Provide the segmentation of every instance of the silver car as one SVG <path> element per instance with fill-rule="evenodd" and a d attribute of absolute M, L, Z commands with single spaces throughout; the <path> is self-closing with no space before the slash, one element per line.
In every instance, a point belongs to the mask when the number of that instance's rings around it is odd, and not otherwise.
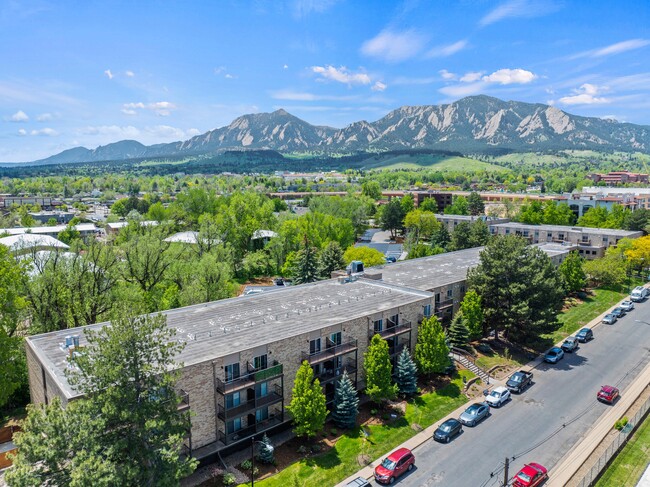
<path fill-rule="evenodd" d="M 623 309 L 627 312 L 629 312 L 634 309 L 634 304 L 632 301 L 626 300 L 621 303 L 620 306 Z"/>
<path fill-rule="evenodd" d="M 561 347 L 563 351 L 570 353 L 577 349 L 579 345 L 578 338 L 577 338 L 573 336 L 568 336 L 562 344 Z"/>
<path fill-rule="evenodd" d="M 602 322 L 605 324 L 614 324 L 617 320 L 617 316 L 612 313 L 608 313 L 603 319 Z"/>
<path fill-rule="evenodd" d="M 479 423 L 481 421 L 490 416 L 490 406 L 486 403 L 474 403 L 467 408 L 461 415 L 458 420 L 464 425 L 472 427 Z"/>

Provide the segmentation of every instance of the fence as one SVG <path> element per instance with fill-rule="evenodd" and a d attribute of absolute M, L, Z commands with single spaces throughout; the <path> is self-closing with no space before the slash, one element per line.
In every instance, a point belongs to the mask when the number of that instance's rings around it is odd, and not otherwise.
<path fill-rule="evenodd" d="M 610 440 L 610 443 L 602 454 L 577 485 L 577 487 L 590 487 L 594 485 L 598 479 L 600 474 L 606 469 L 610 462 L 627 442 L 636 429 L 643 421 L 647 412 L 650 408 L 650 396 L 644 403 L 634 416 L 620 432 Z"/>

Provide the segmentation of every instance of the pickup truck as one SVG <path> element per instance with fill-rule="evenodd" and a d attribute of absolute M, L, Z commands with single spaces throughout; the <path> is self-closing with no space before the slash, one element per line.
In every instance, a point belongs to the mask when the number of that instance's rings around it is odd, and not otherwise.
<path fill-rule="evenodd" d="M 519 371 L 512 374 L 506 383 L 507 388 L 512 392 L 516 393 L 520 393 L 528 387 L 532 383 L 533 373 L 531 372 Z"/>

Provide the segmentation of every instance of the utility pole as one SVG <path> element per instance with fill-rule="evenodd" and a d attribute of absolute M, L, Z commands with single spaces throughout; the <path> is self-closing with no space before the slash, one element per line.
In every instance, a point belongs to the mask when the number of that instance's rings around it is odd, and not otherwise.
<path fill-rule="evenodd" d="M 502 486 L 505 487 L 507 487 L 508 483 L 509 475 L 509 459 L 507 456 L 505 459 L 504 478 Z"/>

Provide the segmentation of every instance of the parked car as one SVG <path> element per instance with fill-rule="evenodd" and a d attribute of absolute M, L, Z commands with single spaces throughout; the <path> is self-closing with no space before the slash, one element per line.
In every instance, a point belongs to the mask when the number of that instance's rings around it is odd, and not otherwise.
<path fill-rule="evenodd" d="M 625 316 L 626 312 L 621 306 L 617 306 L 619 307 L 614 308 L 611 313 L 615 315 L 618 318 L 623 318 L 621 317 Z"/>
<path fill-rule="evenodd" d="M 603 385 L 597 395 L 597 400 L 611 404 L 618 398 L 620 394 L 619 390 L 615 387 L 607 385 Z"/>
<path fill-rule="evenodd" d="M 544 361 L 548 363 L 554 364 L 558 362 L 564 357 L 564 352 L 561 348 L 557 347 L 553 347 L 546 353 L 544 357 Z"/>
<path fill-rule="evenodd" d="M 571 353 L 578 348 L 579 344 L 578 338 L 573 336 L 568 336 L 562 344 L 561 347 L 565 352 Z"/>
<path fill-rule="evenodd" d="M 536 487 L 542 484 L 548 477 L 548 472 L 545 467 L 537 463 L 531 463 L 525 465 L 514 477 L 513 487 Z"/>
<path fill-rule="evenodd" d="M 624 300 L 619 306 L 625 310 L 627 312 L 629 312 L 634 309 L 634 304 L 633 302 L 629 300 Z"/>
<path fill-rule="evenodd" d="M 396 478 L 413 469 L 415 464 L 415 457 L 409 449 L 405 448 L 400 448 L 383 460 L 382 463 L 375 468 L 374 473 L 375 480 L 380 483 L 387 483 L 392 484 Z"/>
<path fill-rule="evenodd" d="M 511 393 L 506 387 L 500 386 L 490 392 L 486 397 L 486 401 L 490 406 L 495 407 L 500 407 L 504 404 L 511 399 Z"/>
<path fill-rule="evenodd" d="M 586 327 L 583 327 L 576 335 L 576 337 L 580 342 L 585 343 L 590 340 L 593 339 L 593 332 L 590 328 Z"/>
<path fill-rule="evenodd" d="M 634 302 L 641 302 L 645 300 L 648 296 L 649 291 L 643 286 L 637 286 L 632 292 L 630 296 L 630 300 Z"/>
<path fill-rule="evenodd" d="M 473 427 L 481 421 L 488 417 L 490 414 L 490 406 L 486 403 L 474 403 L 467 408 L 460 416 L 459 421 L 464 425 Z"/>
<path fill-rule="evenodd" d="M 609 313 L 603 318 L 602 322 L 606 324 L 613 324 L 617 321 L 617 317 L 613 313 Z"/>
<path fill-rule="evenodd" d="M 357 477 L 347 484 L 346 483 L 346 487 L 370 487 L 371 484 L 364 478 L 360 477 Z"/>
<path fill-rule="evenodd" d="M 435 431 L 433 435 L 433 439 L 440 442 L 449 443 L 452 438 L 462 433 L 462 424 L 456 419 L 451 418 L 447 420 L 440 425 Z"/>
<path fill-rule="evenodd" d="M 506 383 L 506 387 L 512 392 L 517 393 L 521 393 L 527 387 L 532 383 L 533 373 L 531 372 L 519 371 L 512 374 Z"/>
<path fill-rule="evenodd" d="M 388 263 L 395 263 L 397 261 L 396 257 L 392 256 L 389 256 L 385 257 L 385 262 Z"/>

